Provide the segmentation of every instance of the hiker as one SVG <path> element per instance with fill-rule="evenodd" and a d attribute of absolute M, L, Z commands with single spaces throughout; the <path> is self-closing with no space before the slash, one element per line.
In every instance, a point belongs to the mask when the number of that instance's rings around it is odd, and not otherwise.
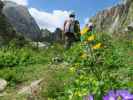
<path fill-rule="evenodd" d="M 73 12 L 71 12 L 69 16 L 69 19 L 64 22 L 64 27 L 63 28 L 64 32 L 65 44 L 65 48 L 68 49 L 71 47 L 72 43 L 80 40 L 80 28 L 79 21 L 75 19 L 75 13 Z"/>
<path fill-rule="evenodd" d="M 94 27 L 94 24 L 91 22 L 90 21 L 87 25 L 89 29 L 89 31 L 93 31 Z"/>

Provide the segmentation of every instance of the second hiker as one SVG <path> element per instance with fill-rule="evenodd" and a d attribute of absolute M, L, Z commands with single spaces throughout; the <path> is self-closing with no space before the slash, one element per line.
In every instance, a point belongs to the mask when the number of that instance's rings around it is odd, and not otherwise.
<path fill-rule="evenodd" d="M 64 27 L 63 28 L 65 40 L 65 47 L 66 49 L 70 48 L 73 42 L 81 40 L 80 39 L 80 26 L 79 21 L 75 19 L 75 13 L 73 12 L 71 12 L 69 16 L 69 19 L 64 22 Z"/>

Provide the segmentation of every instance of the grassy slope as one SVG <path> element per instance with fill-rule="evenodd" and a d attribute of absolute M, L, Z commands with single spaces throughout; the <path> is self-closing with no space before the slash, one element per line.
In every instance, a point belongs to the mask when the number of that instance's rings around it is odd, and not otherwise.
<path fill-rule="evenodd" d="M 58 55 L 63 56 L 63 50 L 61 46 L 57 45 L 54 47 L 49 48 L 51 49 L 46 50 L 42 50 L 37 54 L 42 55 L 37 59 L 47 59 L 47 62 L 41 62 L 40 64 L 26 65 L 28 66 L 21 65 L 14 67 L 7 67 L 9 68 L 3 67 L 5 68 L 0 69 L 0 76 L 9 80 L 9 85 L 6 91 L 8 94 L 9 95 L 0 98 L 0 100 L 9 100 L 10 97 L 10 100 L 26 100 L 27 96 L 24 96 L 16 95 L 18 88 L 19 87 L 30 84 L 32 81 L 37 80 L 41 78 L 44 78 L 44 81 L 42 87 L 43 89 L 40 95 L 39 94 L 40 99 L 38 100 L 46 100 L 43 98 L 47 97 L 46 98 L 50 97 L 55 98 L 59 97 L 56 95 L 62 95 L 61 92 L 64 92 L 64 87 L 63 83 L 68 83 L 64 81 L 66 81 L 70 79 L 68 78 L 73 77 L 68 73 L 68 69 L 71 64 L 67 65 L 66 65 L 63 63 L 58 64 L 52 63 L 51 64 L 51 60 L 52 58 L 57 56 Z M 121 42 L 121 40 L 115 40 L 117 41 L 112 41 L 112 43 L 114 46 L 113 48 L 109 48 L 110 52 L 114 51 L 124 58 L 124 62 L 126 65 L 126 67 L 122 67 L 115 69 L 117 68 L 110 68 L 109 71 L 110 69 L 109 73 L 113 75 L 116 79 L 117 80 L 128 82 L 128 88 L 132 89 L 131 88 L 133 85 L 133 83 L 130 81 L 133 80 L 133 65 L 132 61 L 133 57 L 133 44 L 130 44 L 132 43 L 128 41 L 124 42 Z M 76 56 L 76 54 L 72 51 L 77 49 L 74 48 L 71 52 L 71 50 L 66 53 L 69 59 L 70 56 Z M 104 60 L 107 62 L 112 59 L 109 58 L 111 54 L 110 53 L 107 57 L 110 59 Z M 38 55 L 34 55 L 35 57 L 37 56 L 38 58 Z"/>

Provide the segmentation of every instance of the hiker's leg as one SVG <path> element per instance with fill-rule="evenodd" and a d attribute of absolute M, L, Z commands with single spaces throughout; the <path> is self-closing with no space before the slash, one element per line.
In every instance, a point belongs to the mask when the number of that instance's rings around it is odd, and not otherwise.
<path fill-rule="evenodd" d="M 70 40 L 71 44 L 71 46 L 77 42 L 77 40 L 75 36 L 73 35 L 72 35 Z"/>
<path fill-rule="evenodd" d="M 67 36 L 65 36 L 65 48 L 68 49 L 70 48 L 75 41 L 75 38 L 73 33 L 67 33 Z"/>
<path fill-rule="evenodd" d="M 65 49 L 69 49 L 71 44 L 69 37 L 65 37 L 65 43 L 64 47 Z"/>

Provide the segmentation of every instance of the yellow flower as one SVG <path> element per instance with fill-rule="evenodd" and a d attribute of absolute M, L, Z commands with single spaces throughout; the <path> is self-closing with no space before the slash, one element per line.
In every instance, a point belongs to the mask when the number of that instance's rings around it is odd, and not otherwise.
<path fill-rule="evenodd" d="M 84 96 L 88 94 L 88 89 L 84 88 L 83 90 L 82 88 L 82 95 Z"/>
<path fill-rule="evenodd" d="M 82 35 L 88 32 L 89 28 L 88 27 L 84 27 L 80 33 L 82 34 L 80 35 Z"/>
<path fill-rule="evenodd" d="M 90 35 L 92 36 L 89 36 L 87 40 L 89 41 L 89 42 L 94 40 L 95 39 L 95 35 Z"/>
<path fill-rule="evenodd" d="M 101 45 L 103 44 L 99 43 L 97 44 L 92 47 L 93 49 L 97 49 L 101 48 Z"/>
<path fill-rule="evenodd" d="M 75 72 L 76 69 L 73 67 L 71 67 L 70 70 L 70 72 Z"/>
<path fill-rule="evenodd" d="M 83 53 L 80 57 L 84 59 L 85 58 L 87 58 L 87 54 L 85 53 Z"/>
<path fill-rule="evenodd" d="M 80 91 L 77 91 L 73 94 L 76 96 L 80 96 L 81 98 L 82 94 Z"/>
<path fill-rule="evenodd" d="M 76 68 L 80 66 L 80 63 L 75 63 L 74 66 Z"/>

